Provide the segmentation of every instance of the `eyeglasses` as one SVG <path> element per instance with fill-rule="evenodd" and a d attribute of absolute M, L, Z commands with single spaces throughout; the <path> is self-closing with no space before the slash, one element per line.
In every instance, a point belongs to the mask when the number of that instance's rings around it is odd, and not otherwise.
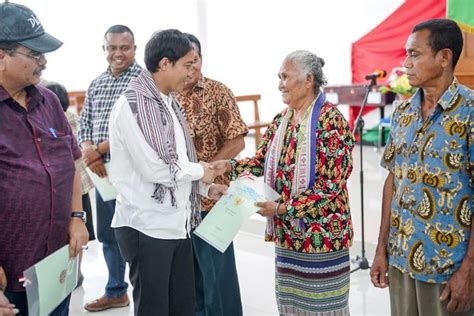
<path fill-rule="evenodd" d="M 24 53 L 16 50 L 11 49 L 7 50 L 10 55 L 11 55 L 15 53 L 28 57 L 35 60 L 36 62 L 40 62 L 42 58 L 43 60 L 45 57 L 44 53 L 39 52 L 35 51 L 32 51 L 28 53 Z"/>

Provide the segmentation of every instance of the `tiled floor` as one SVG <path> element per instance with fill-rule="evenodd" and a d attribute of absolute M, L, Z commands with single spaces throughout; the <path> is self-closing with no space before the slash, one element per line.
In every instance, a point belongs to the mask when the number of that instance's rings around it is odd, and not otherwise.
<path fill-rule="evenodd" d="M 273 244 L 262 241 L 262 235 L 265 223 L 260 216 L 254 215 L 242 228 L 235 240 L 236 259 L 239 275 L 244 312 L 246 316 L 278 315 L 274 295 L 274 253 Z M 371 261 L 374 253 L 375 243 L 377 239 L 380 216 L 381 191 L 386 174 L 384 170 L 379 167 L 380 154 L 375 151 L 373 147 L 365 147 L 364 154 L 365 227 L 366 257 Z M 82 307 L 85 302 L 97 298 L 103 294 L 103 288 L 106 282 L 106 268 L 103 258 L 100 244 L 94 241 L 89 244 L 89 248 L 84 256 L 83 265 L 83 272 L 85 279 L 83 286 L 74 292 L 71 302 L 71 315 L 83 315 L 87 313 Z M 368 270 L 360 270 L 351 274 L 350 310 L 352 316 L 389 315 L 389 303 L 388 290 L 376 289 L 371 285 Z M 354 168 L 349 185 L 352 214 L 355 228 L 355 243 L 351 250 L 351 256 L 361 255 L 361 228 L 359 158 L 359 150 L 357 146 L 354 150 Z M 124 308 L 115 309 L 98 313 L 98 315 L 134 315 L 132 306 Z M 253 144 L 248 144 L 246 148 L 253 148 Z M 131 298 L 131 287 L 128 292 Z"/>

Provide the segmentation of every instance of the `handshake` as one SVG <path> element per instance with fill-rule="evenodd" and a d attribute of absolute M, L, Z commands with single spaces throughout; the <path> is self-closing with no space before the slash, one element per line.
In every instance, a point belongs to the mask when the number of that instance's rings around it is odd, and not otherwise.
<path fill-rule="evenodd" d="M 231 172 L 231 166 L 229 161 L 227 160 L 220 160 L 208 163 L 201 161 L 199 162 L 203 168 L 204 170 L 204 174 L 202 178 L 200 179 L 203 183 L 209 184 L 213 183 L 215 178 L 227 172 Z"/>

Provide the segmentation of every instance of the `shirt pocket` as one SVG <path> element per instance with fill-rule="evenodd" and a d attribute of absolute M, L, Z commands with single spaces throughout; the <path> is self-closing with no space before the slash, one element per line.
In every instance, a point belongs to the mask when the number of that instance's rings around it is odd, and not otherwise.
<path fill-rule="evenodd" d="M 45 157 L 47 165 L 53 173 L 61 174 L 64 173 L 73 175 L 75 171 L 73 154 L 71 148 L 72 140 L 72 136 L 64 133 L 60 131 L 56 131 L 56 137 L 47 134 L 44 138 L 44 152 L 46 153 Z"/>

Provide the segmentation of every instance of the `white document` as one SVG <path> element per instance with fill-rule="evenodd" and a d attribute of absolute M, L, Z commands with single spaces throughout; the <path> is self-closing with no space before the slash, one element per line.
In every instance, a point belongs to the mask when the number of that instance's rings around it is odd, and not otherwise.
<path fill-rule="evenodd" d="M 226 195 L 222 196 L 216 204 L 195 231 L 194 233 L 199 237 L 221 252 L 225 251 L 235 237 L 243 223 L 252 215 L 260 209 L 254 205 L 255 202 L 271 200 L 276 200 L 280 195 L 263 182 L 263 177 L 260 178 L 247 178 L 239 179 L 231 183 Z"/>
<path fill-rule="evenodd" d="M 93 172 L 88 168 L 86 168 L 87 172 L 91 178 L 94 184 L 96 189 L 99 193 L 104 202 L 116 199 L 118 192 L 116 188 L 112 185 L 108 178 L 109 177 L 101 178 L 96 174 Z M 110 163 L 105 163 L 105 168 L 108 175 L 109 173 L 110 167 Z"/>
<path fill-rule="evenodd" d="M 24 271 L 24 284 L 27 294 L 29 315 L 46 316 L 50 314 L 75 288 L 77 284 L 78 277 L 79 255 L 73 258 L 69 258 L 69 244 L 56 251 L 33 266 Z"/>

